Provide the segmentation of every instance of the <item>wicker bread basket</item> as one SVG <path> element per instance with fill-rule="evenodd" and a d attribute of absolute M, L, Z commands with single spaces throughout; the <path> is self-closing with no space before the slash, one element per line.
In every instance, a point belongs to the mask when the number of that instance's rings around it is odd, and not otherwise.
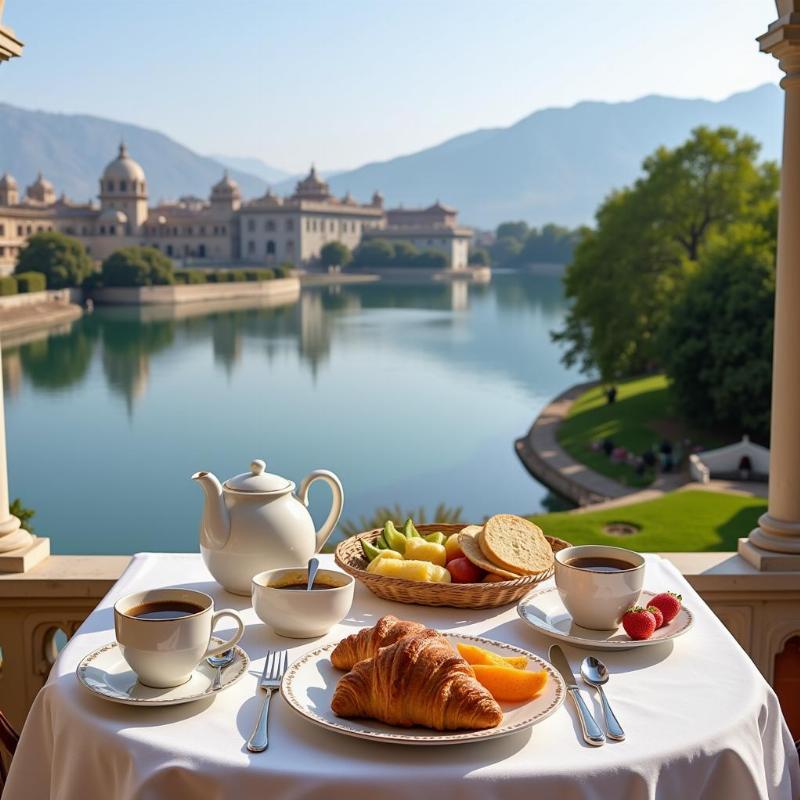
<path fill-rule="evenodd" d="M 552 575 L 552 570 L 539 574 L 501 582 L 460 584 L 454 583 L 430 583 L 376 575 L 366 571 L 367 563 L 360 543 L 363 538 L 373 543 L 382 533 L 382 529 L 374 529 L 345 539 L 338 544 L 335 551 L 335 560 L 338 566 L 361 582 L 378 597 L 397 602 L 430 606 L 446 606 L 460 608 L 491 608 L 516 602 L 528 593 L 534 586 Z M 467 524 L 427 524 L 416 526 L 422 535 L 440 530 L 445 536 L 461 531 Z M 571 545 L 560 539 L 547 536 L 554 553 Z"/>

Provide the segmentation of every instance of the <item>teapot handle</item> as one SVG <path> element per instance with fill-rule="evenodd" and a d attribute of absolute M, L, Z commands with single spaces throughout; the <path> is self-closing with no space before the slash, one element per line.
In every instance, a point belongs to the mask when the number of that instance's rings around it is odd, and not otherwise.
<path fill-rule="evenodd" d="M 327 470 L 314 470 L 301 481 L 297 496 L 304 506 L 308 507 L 308 492 L 311 484 L 317 480 L 323 480 L 330 486 L 333 496 L 331 509 L 324 523 L 316 533 L 316 552 L 319 552 L 326 542 L 339 520 L 343 508 L 344 496 L 342 484 L 335 474 Z"/>

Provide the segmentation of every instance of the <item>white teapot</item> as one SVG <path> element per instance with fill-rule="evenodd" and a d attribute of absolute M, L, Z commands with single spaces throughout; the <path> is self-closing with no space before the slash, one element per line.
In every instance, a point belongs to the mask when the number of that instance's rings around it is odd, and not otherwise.
<path fill-rule="evenodd" d="M 225 589 L 235 594 L 251 596 L 251 577 L 260 572 L 283 567 L 305 567 L 313 554 L 322 548 L 339 520 L 343 506 L 343 488 L 337 476 L 328 470 L 314 470 L 302 480 L 297 495 L 292 494 L 296 484 L 283 477 L 265 472 L 266 464 L 261 459 L 251 462 L 251 471 L 228 479 L 223 486 L 211 472 L 197 472 L 191 478 L 199 482 L 205 493 L 205 506 L 200 528 L 200 544 L 202 556 L 211 574 Z M 331 510 L 319 531 L 315 531 L 314 523 L 307 509 L 309 487 L 315 480 L 324 480 L 334 492 Z"/>

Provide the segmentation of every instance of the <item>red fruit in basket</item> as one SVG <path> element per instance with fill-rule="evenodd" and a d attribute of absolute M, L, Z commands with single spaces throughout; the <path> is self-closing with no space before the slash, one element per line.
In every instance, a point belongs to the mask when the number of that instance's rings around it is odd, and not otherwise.
<path fill-rule="evenodd" d="M 656 606 L 648 605 L 647 610 L 649 612 L 654 616 L 656 623 L 656 629 L 661 628 L 664 624 L 664 619 L 663 614 L 660 609 Z"/>
<path fill-rule="evenodd" d="M 455 558 L 447 562 L 447 570 L 450 572 L 453 583 L 477 583 L 481 581 L 485 573 L 466 558 L 463 557 L 459 558 Z"/>
<path fill-rule="evenodd" d="M 655 596 L 649 600 L 648 604 L 657 607 L 661 612 L 663 616 L 663 624 L 666 625 L 674 619 L 680 611 L 682 596 L 671 592 L 665 592 Z"/>
<path fill-rule="evenodd" d="M 642 640 L 649 639 L 652 635 L 656 628 L 656 620 L 652 613 L 642 607 L 636 606 L 628 609 L 622 617 L 622 624 L 627 634 L 634 640 Z"/>

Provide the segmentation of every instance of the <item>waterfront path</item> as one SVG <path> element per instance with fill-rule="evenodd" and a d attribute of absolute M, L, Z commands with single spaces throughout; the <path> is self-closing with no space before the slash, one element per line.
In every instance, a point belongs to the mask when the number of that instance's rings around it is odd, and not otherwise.
<path fill-rule="evenodd" d="M 572 386 L 545 406 L 526 435 L 516 440 L 515 449 L 523 464 L 536 479 L 579 506 L 576 512 L 621 506 L 655 499 L 682 487 L 766 497 L 768 484 L 714 480 L 705 485 L 694 483 L 685 469 L 676 473 L 660 474 L 650 487 L 642 489 L 626 486 L 591 469 L 568 454 L 558 443 L 557 430 L 575 400 L 590 388 L 596 386 L 598 382 L 588 382 Z"/>

